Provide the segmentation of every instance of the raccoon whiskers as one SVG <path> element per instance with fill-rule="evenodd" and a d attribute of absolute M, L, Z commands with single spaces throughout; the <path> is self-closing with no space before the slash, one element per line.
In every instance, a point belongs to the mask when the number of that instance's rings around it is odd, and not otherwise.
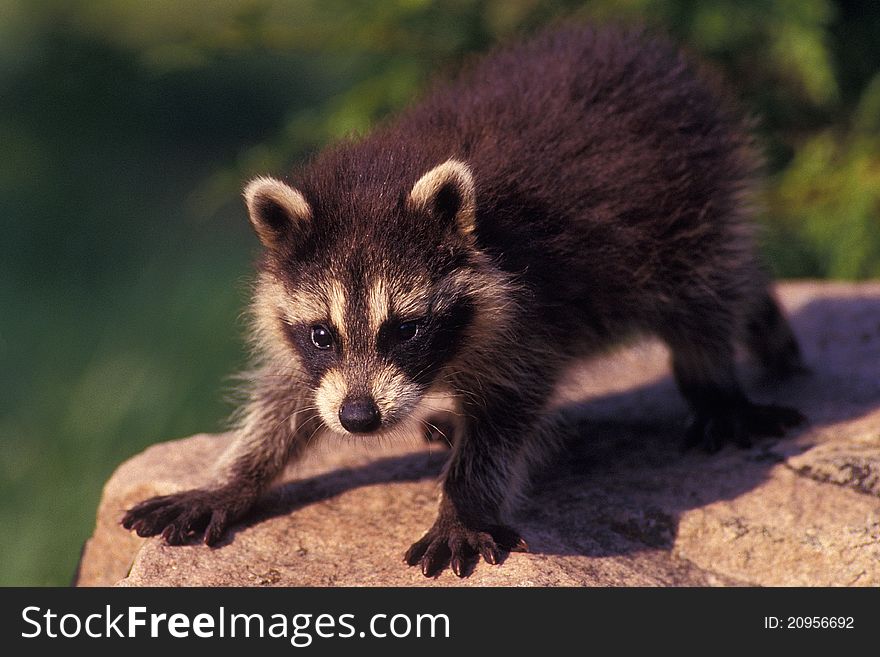
<path fill-rule="evenodd" d="M 306 441 L 306 449 L 311 445 L 311 442 L 314 437 L 320 430 L 325 427 L 319 423 L 316 427 L 311 433 Z M 319 417 L 319 413 L 310 418 L 310 420 Z"/>
<path fill-rule="evenodd" d="M 431 429 L 435 431 L 441 435 L 450 448 L 453 447 L 452 441 L 449 438 L 441 429 L 432 423 L 425 420 L 419 419 L 419 420 L 427 429 Z"/>
<path fill-rule="evenodd" d="M 427 410 L 440 415 L 448 414 L 457 417 L 466 417 L 467 414 L 454 408 L 444 407 L 436 407 L 423 402 L 419 404 L 419 408 Z"/>
<path fill-rule="evenodd" d="M 278 422 L 278 424 L 273 428 L 273 432 L 302 412 L 309 411 L 318 411 L 317 407 L 311 406 L 299 408 L 289 414 Z M 319 417 L 321 413 L 316 413 L 316 414 L 300 422 L 300 426 L 304 426 L 309 422 Z"/>

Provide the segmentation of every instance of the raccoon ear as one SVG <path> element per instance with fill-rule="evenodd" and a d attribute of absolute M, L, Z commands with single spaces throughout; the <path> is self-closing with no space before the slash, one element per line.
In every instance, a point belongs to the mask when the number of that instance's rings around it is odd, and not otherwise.
<path fill-rule="evenodd" d="M 307 222 L 311 219 L 311 208 L 301 192 L 276 179 L 268 177 L 258 177 L 249 183 L 243 191 L 250 219 L 260 240 L 266 247 L 271 248 L 278 245 L 282 237 L 295 225 Z"/>
<path fill-rule="evenodd" d="M 475 228 L 476 204 L 474 179 L 470 167 L 462 161 L 455 159 L 450 159 L 425 173 L 415 184 L 409 195 L 409 202 L 415 208 L 428 211 L 438 217 L 456 225 L 459 231 L 466 236 L 471 235 Z"/>

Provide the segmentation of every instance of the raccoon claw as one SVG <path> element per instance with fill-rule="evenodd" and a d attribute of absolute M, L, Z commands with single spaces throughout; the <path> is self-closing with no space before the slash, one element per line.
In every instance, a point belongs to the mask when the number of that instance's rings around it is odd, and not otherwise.
<path fill-rule="evenodd" d="M 477 529 L 467 528 L 459 522 L 449 524 L 438 522 L 426 535 L 411 546 L 404 557 L 404 561 L 410 566 L 419 565 L 422 572 L 426 577 L 433 577 L 439 574 L 447 564 L 458 577 L 466 577 L 471 573 L 481 557 L 488 563 L 494 565 L 500 563 L 504 552 L 528 551 L 528 545 L 515 531 L 507 527 L 498 525 Z"/>
<path fill-rule="evenodd" d="M 126 512 L 121 522 L 124 528 L 135 531 L 141 538 L 160 534 L 168 545 L 182 545 L 200 534 L 207 545 L 216 545 L 233 519 L 233 509 L 219 497 L 215 491 L 193 490 L 170 495 L 154 497 L 137 504 Z"/>
<path fill-rule="evenodd" d="M 685 443 L 686 448 L 701 444 L 704 450 L 710 453 L 718 452 L 726 443 L 732 443 L 742 448 L 751 448 L 753 436 L 765 436 L 780 437 L 784 435 L 787 429 L 799 425 L 807 419 L 796 409 L 782 406 L 747 403 L 736 408 L 713 412 L 699 411 L 687 431 Z"/>

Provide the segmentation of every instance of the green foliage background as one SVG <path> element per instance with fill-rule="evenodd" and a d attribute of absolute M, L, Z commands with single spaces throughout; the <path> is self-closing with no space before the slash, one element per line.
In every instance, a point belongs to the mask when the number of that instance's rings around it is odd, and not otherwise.
<path fill-rule="evenodd" d="M 873 0 L 598 0 L 591 2 L 520 0 L 385 0 L 187 0 L 0 0 L 0 527 L 0 584 L 68 584 L 82 543 L 91 531 L 101 485 L 120 461 L 156 441 L 221 429 L 230 408 L 223 400 L 229 375 L 243 364 L 240 314 L 246 301 L 249 261 L 256 249 L 238 196 L 243 181 L 255 173 L 279 172 L 331 139 L 360 130 L 409 101 L 433 71 L 450 71 L 465 56 L 559 19 L 638 20 L 668 32 L 723 72 L 757 117 L 771 172 L 763 219 L 766 254 L 778 276 L 850 278 L 880 277 L 880 4 Z"/>

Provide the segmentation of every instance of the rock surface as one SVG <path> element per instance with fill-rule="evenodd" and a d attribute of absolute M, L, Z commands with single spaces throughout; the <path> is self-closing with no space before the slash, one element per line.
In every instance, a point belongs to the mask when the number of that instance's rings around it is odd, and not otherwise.
<path fill-rule="evenodd" d="M 199 485 L 229 437 L 203 435 L 156 445 L 121 465 L 105 486 L 94 534 L 86 544 L 77 577 L 78 585 L 170 586 L 183 585 L 496 585 L 519 586 L 594 585 L 880 585 L 880 283 L 836 284 L 802 282 L 780 285 L 779 295 L 793 321 L 812 372 L 781 385 L 761 383 L 747 367 L 743 376 L 754 398 L 797 406 L 809 417 L 809 424 L 781 440 L 762 442 L 746 451 L 729 447 L 714 455 L 679 450 L 686 410 L 670 379 L 664 347 L 650 341 L 583 365 L 562 385 L 556 403 L 575 420 L 576 434 L 559 460 L 541 473 L 513 523 L 527 539 L 532 553 L 510 555 L 501 567 L 482 563 L 463 581 L 447 570 L 432 581 L 402 563 L 402 553 L 432 522 L 438 498 L 436 477 L 448 452 L 419 442 L 379 450 L 327 444 L 289 473 L 246 522 L 234 528 L 220 547 L 168 547 L 157 539 L 140 539 L 117 525 L 125 508 L 146 497 Z"/>

